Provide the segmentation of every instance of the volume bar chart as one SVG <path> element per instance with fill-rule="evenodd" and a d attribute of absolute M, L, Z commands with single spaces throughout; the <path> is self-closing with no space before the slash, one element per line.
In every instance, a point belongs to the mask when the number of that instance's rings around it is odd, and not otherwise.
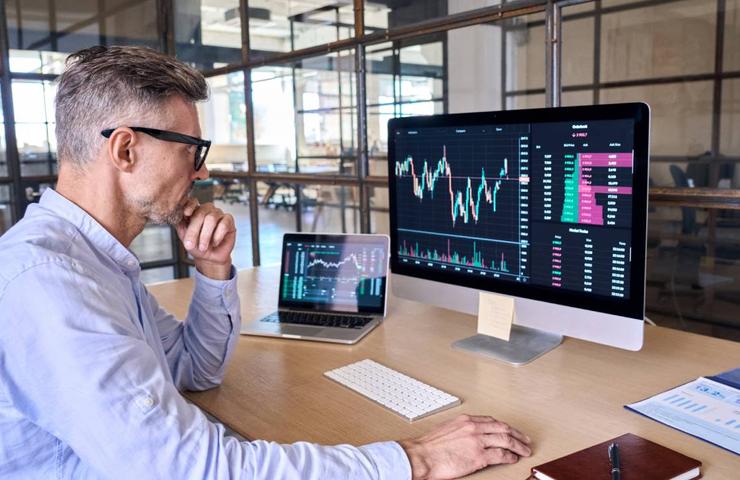
<path fill-rule="evenodd" d="M 458 272 L 463 271 L 483 276 L 502 276 L 515 275 L 518 256 L 518 245 L 460 238 L 429 237 L 424 235 L 407 234 L 400 244 L 397 252 L 402 261 L 413 264 L 439 268 L 445 270 Z M 514 273 L 509 265 L 510 259 L 514 259 Z"/>

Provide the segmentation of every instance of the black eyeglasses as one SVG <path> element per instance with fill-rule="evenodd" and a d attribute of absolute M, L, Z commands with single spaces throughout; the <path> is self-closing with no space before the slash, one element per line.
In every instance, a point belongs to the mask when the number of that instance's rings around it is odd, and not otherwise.
<path fill-rule="evenodd" d="M 195 172 L 199 170 L 205 162 L 212 141 L 210 141 L 175 132 L 143 127 L 127 127 L 132 130 L 146 134 L 163 141 L 173 142 L 197 146 L 196 147 L 194 162 L 194 166 Z M 107 129 L 100 132 L 105 138 L 109 139 L 115 129 Z"/>

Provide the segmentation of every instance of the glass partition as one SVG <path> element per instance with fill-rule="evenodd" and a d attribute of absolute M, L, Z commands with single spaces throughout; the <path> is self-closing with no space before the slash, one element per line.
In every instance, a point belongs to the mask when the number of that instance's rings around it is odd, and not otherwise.
<path fill-rule="evenodd" d="M 247 170 L 247 150 L 246 109 L 244 97 L 244 79 L 242 71 L 235 73 L 208 78 L 209 90 L 209 97 L 207 101 L 198 104 L 198 110 L 202 133 L 202 137 L 212 141 L 207 160 L 207 167 L 213 172 L 221 171 L 236 172 L 242 172 Z"/>

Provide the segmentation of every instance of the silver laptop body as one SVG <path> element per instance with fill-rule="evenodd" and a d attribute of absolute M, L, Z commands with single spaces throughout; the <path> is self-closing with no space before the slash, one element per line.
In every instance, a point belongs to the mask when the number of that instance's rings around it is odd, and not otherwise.
<path fill-rule="evenodd" d="M 389 239 L 387 235 L 286 233 L 283 238 L 282 258 L 278 299 L 278 311 L 260 319 L 244 324 L 241 330 L 242 334 L 350 344 L 356 343 L 380 323 L 386 313 L 388 275 Z"/>

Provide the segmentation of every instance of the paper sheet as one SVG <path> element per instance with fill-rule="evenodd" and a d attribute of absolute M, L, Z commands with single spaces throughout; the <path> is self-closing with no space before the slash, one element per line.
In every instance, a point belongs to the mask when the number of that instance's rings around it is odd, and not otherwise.
<path fill-rule="evenodd" d="M 514 305 L 514 299 L 510 297 L 484 292 L 480 292 L 479 297 L 478 322 L 478 333 L 509 341 L 511 329 L 515 314 Z"/>
<path fill-rule="evenodd" d="M 696 380 L 639 402 L 627 405 L 628 408 L 674 428 L 719 446 L 740 455 L 740 390 L 722 384 L 703 377 Z"/>

